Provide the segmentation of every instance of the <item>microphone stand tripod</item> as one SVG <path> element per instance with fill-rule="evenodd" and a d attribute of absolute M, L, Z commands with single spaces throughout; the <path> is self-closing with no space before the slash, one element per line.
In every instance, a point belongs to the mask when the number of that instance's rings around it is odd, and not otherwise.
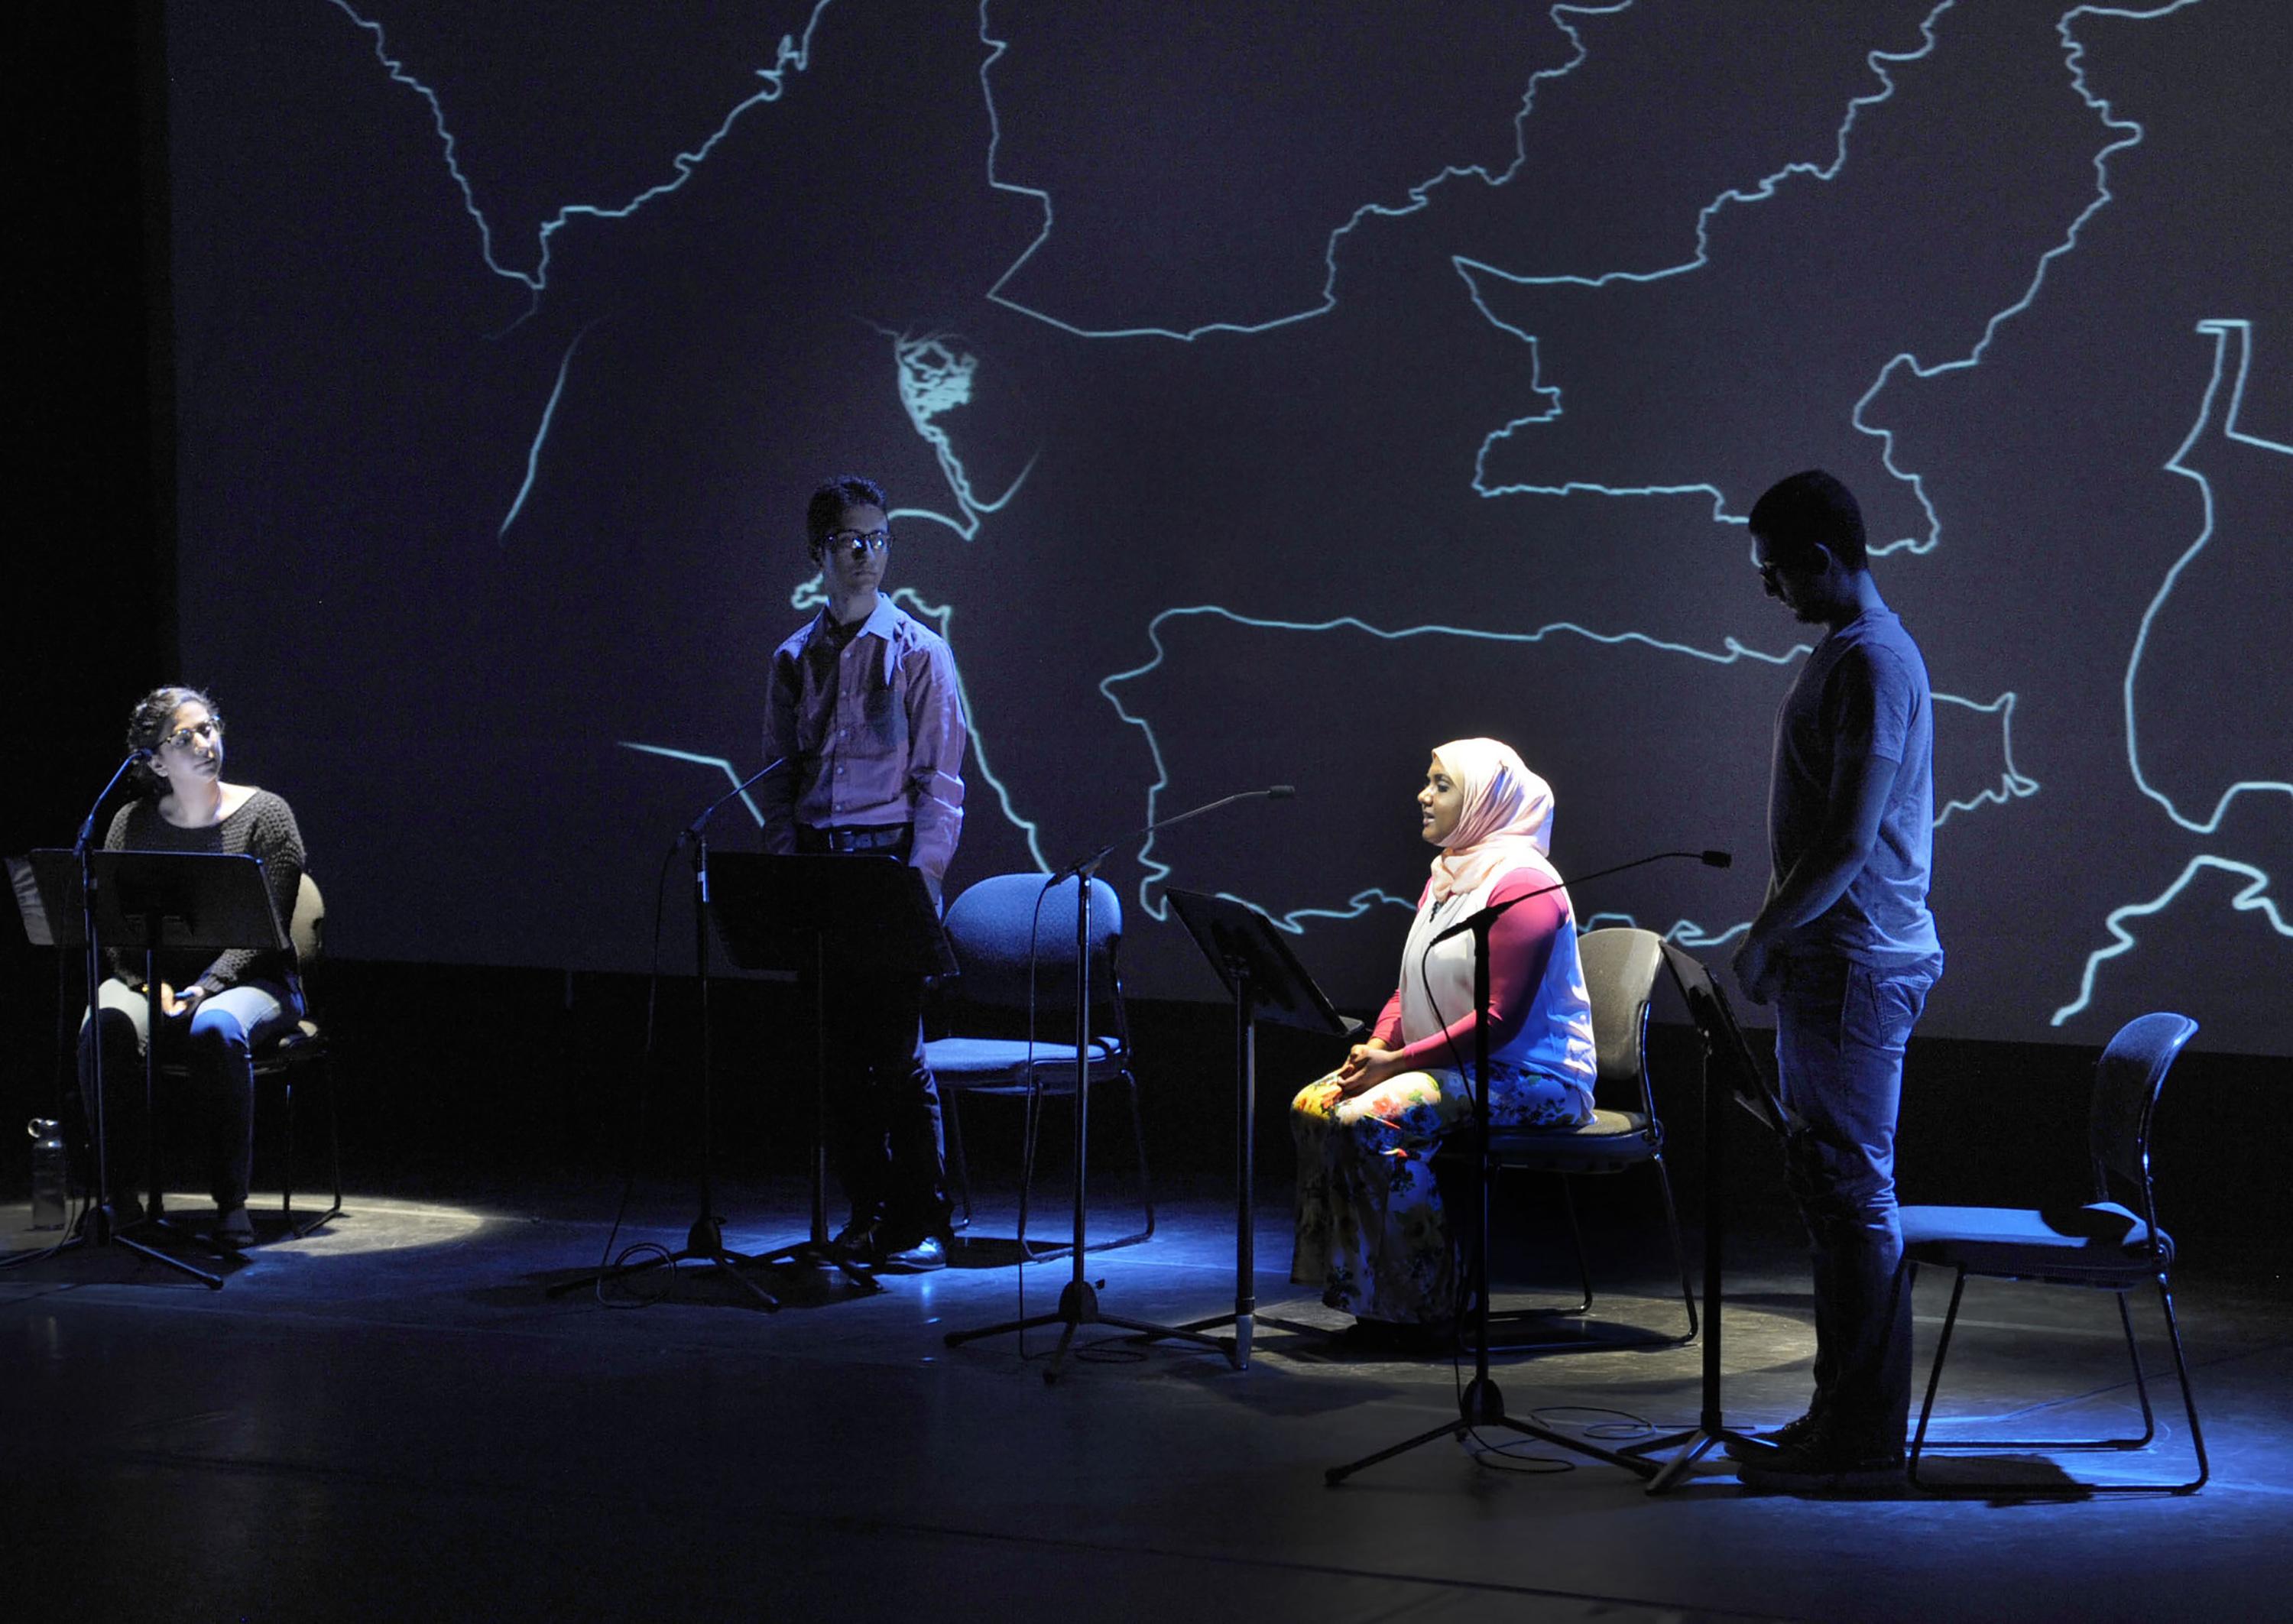
<path fill-rule="evenodd" d="M 121 1233 L 110 1200 L 105 1123 L 105 1083 L 100 990 L 104 975 L 96 925 L 98 885 L 93 864 L 93 829 L 98 811 L 128 770 L 154 753 L 139 748 L 124 759 L 97 796 L 78 831 L 73 850 L 81 885 L 81 919 L 87 997 L 87 1033 L 90 1050 L 86 1101 L 95 1171 L 94 1200 L 84 1214 L 79 1230 L 55 1245 L 17 1255 L 0 1263 L 1 1269 L 54 1255 L 83 1244 L 101 1248 L 117 1245 L 182 1273 L 217 1291 L 223 1288 L 223 1280 L 189 1263 Z M 146 1089 L 150 1090 L 150 1062 L 160 1037 L 155 984 L 149 992 Z M 145 1123 L 147 1135 L 157 1133 L 151 1102 L 147 1098 Z M 158 1200 L 156 1178 L 150 1194 Z"/>
<path fill-rule="evenodd" d="M 555 1297 L 656 1267 L 688 1261 L 708 1262 L 738 1281 L 770 1312 L 781 1307 L 778 1298 L 740 1271 L 740 1265 L 759 1262 L 756 1257 L 727 1249 L 723 1243 L 723 1222 L 715 1207 L 713 1192 L 713 1040 L 710 994 L 707 825 L 720 808 L 788 764 L 783 755 L 709 804 L 679 836 L 691 853 L 695 962 L 698 980 L 701 1123 L 699 1176 L 700 1212 L 690 1226 L 685 1246 L 675 1252 L 606 1268 L 548 1288 L 546 1296 Z"/>
<path fill-rule="evenodd" d="M 1333 1487 L 1359 1471 L 1446 1435 L 1461 1441 L 1477 1427 L 1501 1427 L 1649 1478 L 1658 1470 L 1653 1464 L 1509 1415 L 1501 1392 L 1491 1378 L 1487 1261 L 1489 1248 L 1489 1163 L 1487 1094 L 1488 1071 L 1489 938 L 1497 909 L 1482 909 L 1469 921 L 1475 944 L 1474 993 L 1476 1000 L 1473 1107 L 1474 1200 L 1477 1227 L 1469 1284 L 1475 1304 L 1475 1375 L 1460 1394 L 1457 1418 L 1349 1464 L 1326 1470 L 1325 1482 Z"/>
<path fill-rule="evenodd" d="M 1073 1192 L 1072 1273 L 1053 1312 L 945 1335 L 944 1342 L 950 1348 L 988 1337 L 1056 1324 L 1062 1328 L 1057 1346 L 1042 1375 L 1046 1385 L 1056 1384 L 1077 1332 L 1085 1325 L 1107 1325 L 1155 1340 L 1178 1339 L 1225 1353 L 1238 1368 L 1247 1356 L 1246 1346 L 1198 1331 L 1106 1313 L 1100 1308 L 1097 1284 L 1086 1278 L 1086 1160 L 1090 1044 L 1090 967 L 1092 892 L 1099 868 L 1114 851 L 1133 840 L 1245 798 L 1286 798 L 1295 792 L 1287 785 L 1268 789 L 1239 792 L 1150 824 L 1050 877 L 1045 893 L 1071 877 L 1077 881 L 1074 1108 Z"/>
<path fill-rule="evenodd" d="M 1495 919 L 1513 905 L 1563 888 L 1557 883 L 1486 908 L 1437 935 L 1428 945 L 1469 931 L 1474 939 L 1474 1084 L 1472 1099 L 1475 1233 L 1469 1285 L 1474 1305 L 1475 1375 L 1460 1394 L 1458 1418 L 1355 1461 L 1325 1471 L 1325 1483 L 1334 1486 L 1361 1470 L 1445 1436 L 1462 1440 L 1478 1426 L 1503 1427 L 1650 1479 L 1660 1470 L 1653 1462 L 1567 1435 L 1507 1414 L 1503 1395 L 1490 1377 L 1490 1294 L 1488 1287 L 1490 1153 L 1487 1104 L 1490 936 Z M 1693 856 L 1710 867 L 1728 867 L 1731 855 L 1721 851 L 1660 852 L 1581 877 L 1580 883 L 1673 857 Z"/>

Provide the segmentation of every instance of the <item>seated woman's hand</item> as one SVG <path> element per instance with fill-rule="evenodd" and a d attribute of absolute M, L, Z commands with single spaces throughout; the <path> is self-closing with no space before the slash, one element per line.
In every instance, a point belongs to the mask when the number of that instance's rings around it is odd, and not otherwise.
<path fill-rule="evenodd" d="M 1409 1063 L 1399 1052 L 1375 1042 L 1353 1046 L 1345 1062 L 1333 1074 L 1341 1097 L 1353 1097 L 1409 1069 Z"/>

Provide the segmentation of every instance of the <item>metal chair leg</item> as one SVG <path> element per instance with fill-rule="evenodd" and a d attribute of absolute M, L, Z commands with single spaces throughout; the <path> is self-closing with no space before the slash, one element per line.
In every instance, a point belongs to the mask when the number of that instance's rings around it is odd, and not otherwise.
<path fill-rule="evenodd" d="M 1573 1180 L 1568 1174 L 1561 1174 L 1560 1180 L 1564 1206 L 1579 1275 L 1581 1300 L 1576 1308 L 1560 1312 L 1568 1314 L 1579 1315 L 1590 1313 L 1594 1301 L 1587 1256 L 1573 1193 Z"/>
<path fill-rule="evenodd" d="M 1908 1461 L 1909 1483 L 1927 1492 L 1990 1497 L 2168 1492 L 2177 1494 L 2193 1493 L 2208 1480 L 2209 1467 L 2184 1357 L 2165 1280 L 2157 1282 L 2198 1465 L 2198 1476 L 2184 1483 L 2100 1483 L 2074 1480 L 2022 1483 L 1984 1480 L 1939 1484 L 1921 1478 L 1919 1473 L 1940 1380 L 1967 1276 L 1962 1269 L 1957 1275 Z M 2013 1450 L 2035 1453 L 2107 1450 L 2123 1451 L 2143 1449 L 2157 1436 L 2125 1293 L 2116 1293 L 2146 1425 L 2141 1437 L 2070 1440 L 2044 1439 L 1949 1440 L 1946 1447 L 1953 1450 Z"/>
<path fill-rule="evenodd" d="M 2161 1274 L 2157 1284 L 2177 1378 L 2181 1386 L 2199 1470 L 2196 1479 L 2175 1488 L 2172 1491 L 2178 1494 L 2196 1492 L 2209 1479 L 2210 1468 L 2190 1377 L 2167 1283 Z"/>
<path fill-rule="evenodd" d="M 1652 1159 L 1667 1222 L 1667 1229 L 1680 1273 L 1686 1313 L 1687 1330 L 1682 1344 L 1695 1341 L 1700 1332 L 1698 1300 L 1681 1238 L 1673 1193 L 1663 1157 L 1659 1154 Z"/>
<path fill-rule="evenodd" d="M 943 1087 L 943 1117 L 961 1208 L 961 1221 L 955 1228 L 968 1230 L 972 1221 L 972 1197 L 966 1154 L 962 1136 L 958 1100 L 961 1091 Z"/>
<path fill-rule="evenodd" d="M 294 1148 L 296 1142 L 296 1091 L 290 1076 L 286 1085 L 287 1140 L 286 1189 L 282 1196 L 282 1211 L 289 1216 L 291 1232 L 298 1240 L 341 1215 L 343 1206 L 340 1150 L 338 1083 L 328 1055 L 321 1055 L 316 1063 L 321 1074 L 326 1103 L 332 1200 L 328 1209 L 295 1224 L 291 1217 L 291 1200 L 296 1168 Z"/>
<path fill-rule="evenodd" d="M 2139 1348 L 2132 1322 L 2127 1293 L 2119 1292 L 2115 1295 L 2144 1426 L 2140 1438 L 2123 1441 L 2122 1446 L 2129 1449 L 2145 1447 L 2156 1435 L 2156 1420 L 2148 1395 Z"/>
<path fill-rule="evenodd" d="M 1950 1300 L 1939 1337 L 1916 1427 L 1913 1437 L 1908 1460 L 1908 1479 L 1913 1485 L 1925 1490 L 1932 1486 L 1922 1482 L 1918 1474 L 1941 1377 L 1966 1281 L 1965 1270 L 1957 1270 Z M 1918 1265 L 1911 1264 L 1910 1285 L 1915 1286 Z"/>
<path fill-rule="evenodd" d="M 292 1199 L 296 1175 L 295 1087 L 290 1072 L 282 1079 L 282 1103 L 285 1119 L 281 1211 L 291 1232 L 293 1228 Z"/>

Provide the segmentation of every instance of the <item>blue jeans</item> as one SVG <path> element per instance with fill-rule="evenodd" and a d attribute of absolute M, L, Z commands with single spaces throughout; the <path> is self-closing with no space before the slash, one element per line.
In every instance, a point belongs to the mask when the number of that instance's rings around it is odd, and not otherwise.
<path fill-rule="evenodd" d="M 253 1049 L 299 1021 L 304 1012 L 299 991 L 292 986 L 251 980 L 199 1000 L 190 1019 L 162 1017 L 161 1057 L 185 1061 L 190 1071 L 190 1095 L 200 1125 L 198 1135 L 211 1193 L 221 1211 L 246 1206 L 252 1168 L 254 1103 Z M 142 1058 L 149 1038 L 146 998 L 118 980 L 106 980 L 99 988 L 103 1065 L 104 1145 L 109 1186 L 114 1196 L 139 1188 L 148 1179 L 150 1132 Z M 93 1047 L 83 1022 L 78 1070 L 84 1095 L 87 1088 Z"/>
<path fill-rule="evenodd" d="M 1941 966 L 1940 957 L 1908 967 L 1878 970 L 1835 957 L 1801 957 L 1786 962 L 1778 1005 L 1777 1052 L 1782 1091 L 1792 1125 L 1786 1144 L 1787 1177 L 1809 1232 L 1812 1254 L 1817 1345 L 1813 1412 L 1854 1446 L 1900 1447 L 1905 1433 L 1910 1384 L 1911 1304 L 1902 1268 L 1902 1242 L 1894 1183 L 1894 1151 L 1905 1046 Z"/>

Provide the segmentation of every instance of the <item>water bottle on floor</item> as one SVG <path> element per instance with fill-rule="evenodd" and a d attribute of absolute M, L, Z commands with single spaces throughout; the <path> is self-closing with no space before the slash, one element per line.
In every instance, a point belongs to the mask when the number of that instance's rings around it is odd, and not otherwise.
<path fill-rule="evenodd" d="M 27 1126 L 33 1143 L 31 1228 L 35 1230 L 61 1230 L 65 1226 L 69 1203 L 69 1157 L 59 1121 L 35 1118 Z"/>

